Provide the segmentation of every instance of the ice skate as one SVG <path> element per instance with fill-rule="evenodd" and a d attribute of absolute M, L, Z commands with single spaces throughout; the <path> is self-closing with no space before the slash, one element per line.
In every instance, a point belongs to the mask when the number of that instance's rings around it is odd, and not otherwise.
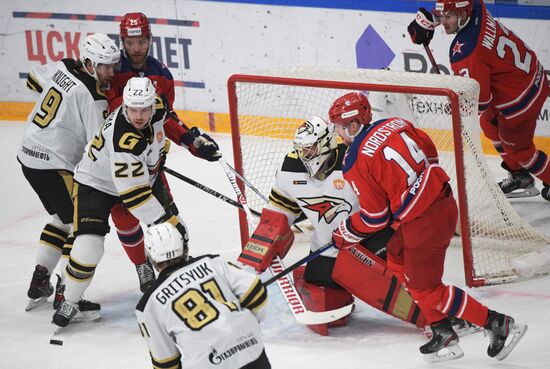
<path fill-rule="evenodd" d="M 431 324 L 432 337 L 428 342 L 420 347 L 420 352 L 424 355 L 424 359 L 429 362 L 438 362 L 458 359 L 464 356 L 464 353 L 458 344 L 459 340 L 458 336 L 454 331 L 448 318 L 444 320 Z"/>
<path fill-rule="evenodd" d="M 65 327 L 71 323 L 88 322 L 95 322 L 101 320 L 100 305 L 83 299 L 81 299 L 77 304 L 64 300 L 56 311 L 53 316 L 52 322 L 59 327 Z"/>
<path fill-rule="evenodd" d="M 54 298 L 53 305 L 54 310 L 57 310 L 61 304 L 64 300 L 64 296 L 65 286 L 62 282 L 62 279 L 60 275 L 55 275 L 57 276 L 57 280 L 56 285 Z"/>
<path fill-rule="evenodd" d="M 550 201 L 550 185 L 548 185 L 545 183 L 544 182 L 544 186 L 541 192 L 541 195 L 545 200 Z"/>
<path fill-rule="evenodd" d="M 486 325 L 484 327 L 486 333 L 490 340 L 489 346 L 486 353 L 491 357 L 495 357 L 498 361 L 505 359 L 515 347 L 527 330 L 527 325 L 517 325 L 512 317 L 507 316 L 491 310 L 489 310 L 489 314 Z"/>
<path fill-rule="evenodd" d="M 139 280 L 140 284 L 140 289 L 143 294 L 152 286 L 156 279 L 153 268 L 149 260 L 147 260 L 141 264 L 135 265 Z"/>
<path fill-rule="evenodd" d="M 53 293 L 53 287 L 50 282 L 50 277 L 47 268 L 40 265 L 36 265 L 29 288 L 27 294 L 30 299 L 24 311 L 29 311 L 46 302 L 48 297 Z"/>
<path fill-rule="evenodd" d="M 511 198 L 532 197 L 539 195 L 539 190 L 535 187 L 535 183 L 534 179 L 528 171 L 524 169 L 516 171 L 510 171 L 507 178 L 498 183 L 499 186 L 507 198 Z"/>
<path fill-rule="evenodd" d="M 482 327 L 477 326 L 469 322 L 459 318 L 454 317 L 450 317 L 449 319 L 451 323 L 453 329 L 459 337 L 463 337 L 472 334 L 477 333 L 482 331 Z"/>

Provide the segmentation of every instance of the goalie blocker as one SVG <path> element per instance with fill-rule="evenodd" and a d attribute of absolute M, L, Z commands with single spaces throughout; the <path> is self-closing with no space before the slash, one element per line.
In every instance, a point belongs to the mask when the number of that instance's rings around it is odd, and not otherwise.
<path fill-rule="evenodd" d="M 283 260 L 294 241 L 294 235 L 290 228 L 287 217 L 282 213 L 264 208 L 261 215 L 260 222 L 239 256 L 238 261 L 244 264 L 254 267 L 258 273 L 264 272 L 272 262 L 277 254 Z"/>

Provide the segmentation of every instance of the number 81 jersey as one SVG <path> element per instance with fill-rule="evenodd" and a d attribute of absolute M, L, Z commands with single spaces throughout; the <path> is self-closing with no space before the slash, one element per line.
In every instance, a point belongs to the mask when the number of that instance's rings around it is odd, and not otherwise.
<path fill-rule="evenodd" d="M 241 368 L 257 359 L 264 349 L 258 320 L 265 314 L 267 299 L 267 291 L 257 276 L 226 263 L 220 256 L 206 255 L 188 260 L 185 264 L 171 266 L 161 272 L 155 284 L 142 298 L 135 309 L 140 330 L 149 348 L 153 366 L 157 368 L 181 368 L 181 361 L 185 369 L 204 369 L 208 368 L 227 369 Z"/>
<path fill-rule="evenodd" d="M 29 121 L 18 156 L 18 160 L 27 167 L 37 169 L 62 169 L 72 172 L 82 156 L 86 143 L 92 139 L 101 125 L 104 121 L 107 108 L 107 100 L 99 84 L 94 78 L 82 71 L 76 61 L 72 59 L 64 59 L 58 62 L 34 67 L 29 74 L 27 80 L 27 87 L 41 94 L 39 99 L 29 117 Z"/>

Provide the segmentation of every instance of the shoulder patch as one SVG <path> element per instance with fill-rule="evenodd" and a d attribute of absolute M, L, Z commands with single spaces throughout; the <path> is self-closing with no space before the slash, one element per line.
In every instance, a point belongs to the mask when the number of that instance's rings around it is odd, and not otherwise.
<path fill-rule="evenodd" d="M 293 151 L 286 155 L 286 156 L 283 162 L 281 169 L 282 172 L 305 173 L 307 173 L 307 170 L 303 163 L 298 157 L 296 151 Z"/>
<path fill-rule="evenodd" d="M 115 152 L 128 152 L 138 156 L 148 147 L 147 138 L 141 134 L 128 122 L 121 112 L 116 119 L 113 134 L 113 145 Z"/>

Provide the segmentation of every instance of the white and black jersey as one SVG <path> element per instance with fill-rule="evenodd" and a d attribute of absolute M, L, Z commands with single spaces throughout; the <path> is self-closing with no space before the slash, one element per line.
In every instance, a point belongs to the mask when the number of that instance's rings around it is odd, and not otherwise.
<path fill-rule="evenodd" d="M 153 194 L 152 187 L 157 177 L 161 161 L 161 156 L 166 140 L 163 126 L 166 114 L 166 110 L 161 99 L 157 97 L 154 114 L 149 125 L 141 131 L 134 128 L 127 120 L 120 107 L 107 117 L 103 125 L 99 130 L 93 140 L 89 142 L 80 162 L 76 168 L 74 178 L 77 182 L 94 188 L 102 192 L 115 196 L 120 197 L 124 205 L 135 216 L 145 224 L 152 224 L 166 214 L 161 204 Z"/>
<path fill-rule="evenodd" d="M 331 241 L 333 230 L 338 227 L 339 223 L 358 210 L 359 206 L 358 200 L 350 185 L 343 179 L 342 164 L 346 146 L 341 143 L 336 149 L 332 164 L 331 173 L 323 181 L 309 176 L 305 167 L 294 151 L 289 153 L 285 158 L 281 167 L 276 174 L 276 183 L 273 187 L 269 198 L 270 202 L 268 206 L 270 209 L 282 212 L 288 217 L 290 225 L 303 212 L 313 225 L 314 230 L 310 242 L 311 251 L 315 251 Z M 335 257 L 339 251 L 334 247 L 323 253 L 324 256 Z"/>
<path fill-rule="evenodd" d="M 17 158 L 25 167 L 36 169 L 60 169 L 72 172 L 79 161 L 86 145 L 94 136 L 105 119 L 107 108 L 107 100 L 98 82 L 92 77 L 82 70 L 79 63 L 72 59 L 64 59 L 60 61 L 35 67 L 30 72 L 27 79 L 27 86 L 40 94 L 40 98 L 28 118 L 29 122 Z"/>
<path fill-rule="evenodd" d="M 162 271 L 154 285 L 142 298 L 135 309 L 141 333 L 147 342 L 154 368 L 178 368 L 199 369 L 215 368 L 220 369 L 238 369 L 259 358 L 264 348 L 260 332 L 259 320 L 263 318 L 267 301 L 267 291 L 257 276 L 229 264 L 218 256 L 206 255 L 189 260 L 184 264 L 170 267 Z"/>

